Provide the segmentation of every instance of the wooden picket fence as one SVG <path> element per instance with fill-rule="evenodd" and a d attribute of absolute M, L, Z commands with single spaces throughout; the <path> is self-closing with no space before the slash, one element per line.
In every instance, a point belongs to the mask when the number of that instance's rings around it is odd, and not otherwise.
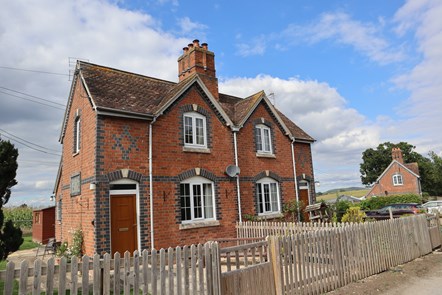
<path fill-rule="evenodd" d="M 14 280 L 19 280 L 19 287 L 18 294 L 39 294 L 43 292 L 51 295 L 55 290 L 59 294 L 65 294 L 66 290 L 73 294 L 77 294 L 80 290 L 82 294 L 160 294 L 211 294 L 216 295 L 220 294 L 219 277 L 219 248 L 217 243 L 209 242 L 203 245 L 196 245 L 148 251 L 144 249 L 139 256 L 138 250 L 134 252 L 132 258 L 129 252 L 124 253 L 124 258 L 117 252 L 111 260 L 111 254 L 106 254 L 101 258 L 98 254 L 92 257 L 83 256 L 80 262 L 75 256 L 68 264 L 65 257 L 61 259 L 59 264 L 54 264 L 54 258 L 50 258 L 46 264 L 37 259 L 31 268 L 25 260 L 21 264 L 17 270 L 13 262 L 8 262 L 6 271 L 0 272 L 0 280 L 5 282 L 4 290 L 0 290 L 5 295 L 13 294 Z"/>
<path fill-rule="evenodd" d="M 410 261 L 431 252 L 432 248 L 425 214 L 404 218 L 358 224 L 350 224 L 344 227 L 324 227 L 320 230 L 301 233 L 288 236 L 273 236 L 269 238 L 269 245 L 276 289 L 276 294 L 322 294 L 350 283 L 384 271 L 390 268 Z"/>
<path fill-rule="evenodd" d="M 433 229 L 439 227 L 438 219 L 428 219 L 424 214 L 397 219 L 344 225 L 333 224 L 305 225 L 278 224 L 272 230 L 271 223 L 256 225 L 249 223 L 244 231 L 249 237 L 239 237 L 236 242 L 227 238 L 223 243 L 230 247 L 220 247 L 219 242 L 209 242 L 205 244 L 148 251 L 130 253 L 126 252 L 122 258 L 118 252 L 112 258 L 108 253 L 101 257 L 97 255 L 92 257 L 84 256 L 80 261 L 74 257 L 68 264 L 64 257 L 57 266 L 52 257 L 46 264 L 37 259 L 32 267 L 24 261 L 17 269 L 13 262 L 8 262 L 6 271 L 0 271 L 0 280 L 6 284 L 2 294 L 8 295 L 13 294 L 14 281 L 18 281 L 18 294 L 52 294 L 56 290 L 60 295 L 70 290 L 70 294 L 76 294 L 80 291 L 84 294 L 223 294 L 321 294 L 430 253 L 437 242 L 441 239 L 440 232 Z M 261 237 L 270 231 L 274 234 L 264 239 Z M 252 243 L 244 244 L 252 239 Z"/>

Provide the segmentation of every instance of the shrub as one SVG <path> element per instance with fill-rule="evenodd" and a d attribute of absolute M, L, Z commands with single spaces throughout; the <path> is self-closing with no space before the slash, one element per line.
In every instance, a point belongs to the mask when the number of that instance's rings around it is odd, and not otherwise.
<path fill-rule="evenodd" d="M 391 204 L 400 203 L 422 203 L 422 199 L 419 195 L 411 194 L 406 194 L 404 195 L 397 195 L 381 197 L 373 197 L 367 200 L 362 201 L 360 206 L 362 210 L 375 210 Z"/>
<path fill-rule="evenodd" d="M 351 202 L 343 200 L 341 201 L 338 200 L 333 206 L 330 206 L 330 208 L 329 215 L 332 216 L 332 221 L 335 222 L 341 222 L 342 216 L 346 213 L 347 209 L 354 205 Z"/>
<path fill-rule="evenodd" d="M 346 212 L 343 216 L 342 218 L 342 222 L 349 222 L 360 223 L 364 222 L 364 218 L 366 217 L 365 211 L 364 213 L 360 208 L 361 207 L 349 207 Z"/>
<path fill-rule="evenodd" d="M 295 222 L 298 221 L 302 221 L 303 217 L 302 213 L 300 214 L 301 220 L 298 220 L 298 212 L 301 212 L 305 207 L 304 203 L 301 201 L 297 201 L 294 199 L 283 205 L 283 212 L 285 216 L 287 221 Z"/>

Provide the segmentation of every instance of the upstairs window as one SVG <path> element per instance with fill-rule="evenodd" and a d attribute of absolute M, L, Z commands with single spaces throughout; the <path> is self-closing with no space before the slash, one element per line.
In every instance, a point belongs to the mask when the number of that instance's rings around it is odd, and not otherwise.
<path fill-rule="evenodd" d="M 258 209 L 258 215 L 262 215 L 280 212 L 280 196 L 278 182 L 277 182 L 271 178 L 266 177 L 260 180 L 256 184 L 256 189 Z"/>
<path fill-rule="evenodd" d="M 198 113 L 194 112 L 184 113 L 184 142 L 185 146 L 191 147 L 202 148 L 206 148 L 207 146 L 206 118 L 206 117 Z"/>
<path fill-rule="evenodd" d="M 255 136 L 257 152 L 260 153 L 271 154 L 273 153 L 272 148 L 272 143 L 271 145 L 272 140 L 271 135 L 271 130 L 268 126 L 261 124 L 255 126 Z"/>
<path fill-rule="evenodd" d="M 180 196 L 181 216 L 182 223 L 187 222 L 207 220 L 215 220 L 214 184 L 210 180 L 197 176 L 199 177 L 194 177 L 182 182 L 180 185 Z"/>
<path fill-rule="evenodd" d="M 80 125 L 81 127 L 81 121 L 80 116 L 78 116 L 75 118 L 74 125 L 74 139 L 73 150 L 74 154 L 79 152 L 80 150 L 80 142 L 81 130 Z"/>
<path fill-rule="evenodd" d="M 393 185 L 396 186 L 403 185 L 403 178 L 401 174 L 396 174 L 394 175 L 393 176 Z"/>

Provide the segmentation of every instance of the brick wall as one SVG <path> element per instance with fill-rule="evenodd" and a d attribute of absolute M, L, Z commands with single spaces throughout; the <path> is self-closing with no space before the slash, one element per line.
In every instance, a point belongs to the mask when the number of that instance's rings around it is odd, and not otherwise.
<path fill-rule="evenodd" d="M 84 250 L 88 253 L 93 253 L 95 245 L 93 241 L 94 233 L 94 229 L 92 222 L 94 219 L 94 191 L 90 189 L 90 183 L 94 180 L 95 146 L 95 126 L 96 118 L 81 82 L 77 82 L 75 86 L 72 102 L 68 116 L 65 135 L 63 139 L 63 147 L 62 151 L 63 163 L 63 167 L 56 194 L 56 202 L 62 201 L 62 222 L 56 222 L 56 239 L 59 241 L 66 241 L 71 242 L 73 231 L 81 227 L 84 233 Z M 77 110 L 79 110 L 81 121 L 81 134 L 80 149 L 79 153 L 74 153 L 73 149 L 74 141 L 74 124 Z M 81 180 L 81 194 L 75 196 L 71 196 L 70 189 L 71 176 L 78 174 L 80 172 Z"/>

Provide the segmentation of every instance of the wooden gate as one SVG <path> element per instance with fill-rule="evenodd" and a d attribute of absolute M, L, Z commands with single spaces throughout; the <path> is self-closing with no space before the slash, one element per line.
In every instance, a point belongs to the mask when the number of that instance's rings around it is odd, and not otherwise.
<path fill-rule="evenodd" d="M 440 247 L 442 244 L 442 238 L 440 230 L 440 217 L 439 213 L 436 214 L 427 216 L 428 228 L 430 236 L 432 248 L 433 249 Z"/>
<path fill-rule="evenodd" d="M 220 280 L 221 294 L 226 295 L 240 295 L 245 294 L 256 295 L 254 294 L 273 295 L 276 291 L 274 281 L 273 269 L 268 257 L 268 244 L 266 240 L 259 242 L 225 248 L 221 248 L 219 252 L 221 261 L 221 276 Z"/>

